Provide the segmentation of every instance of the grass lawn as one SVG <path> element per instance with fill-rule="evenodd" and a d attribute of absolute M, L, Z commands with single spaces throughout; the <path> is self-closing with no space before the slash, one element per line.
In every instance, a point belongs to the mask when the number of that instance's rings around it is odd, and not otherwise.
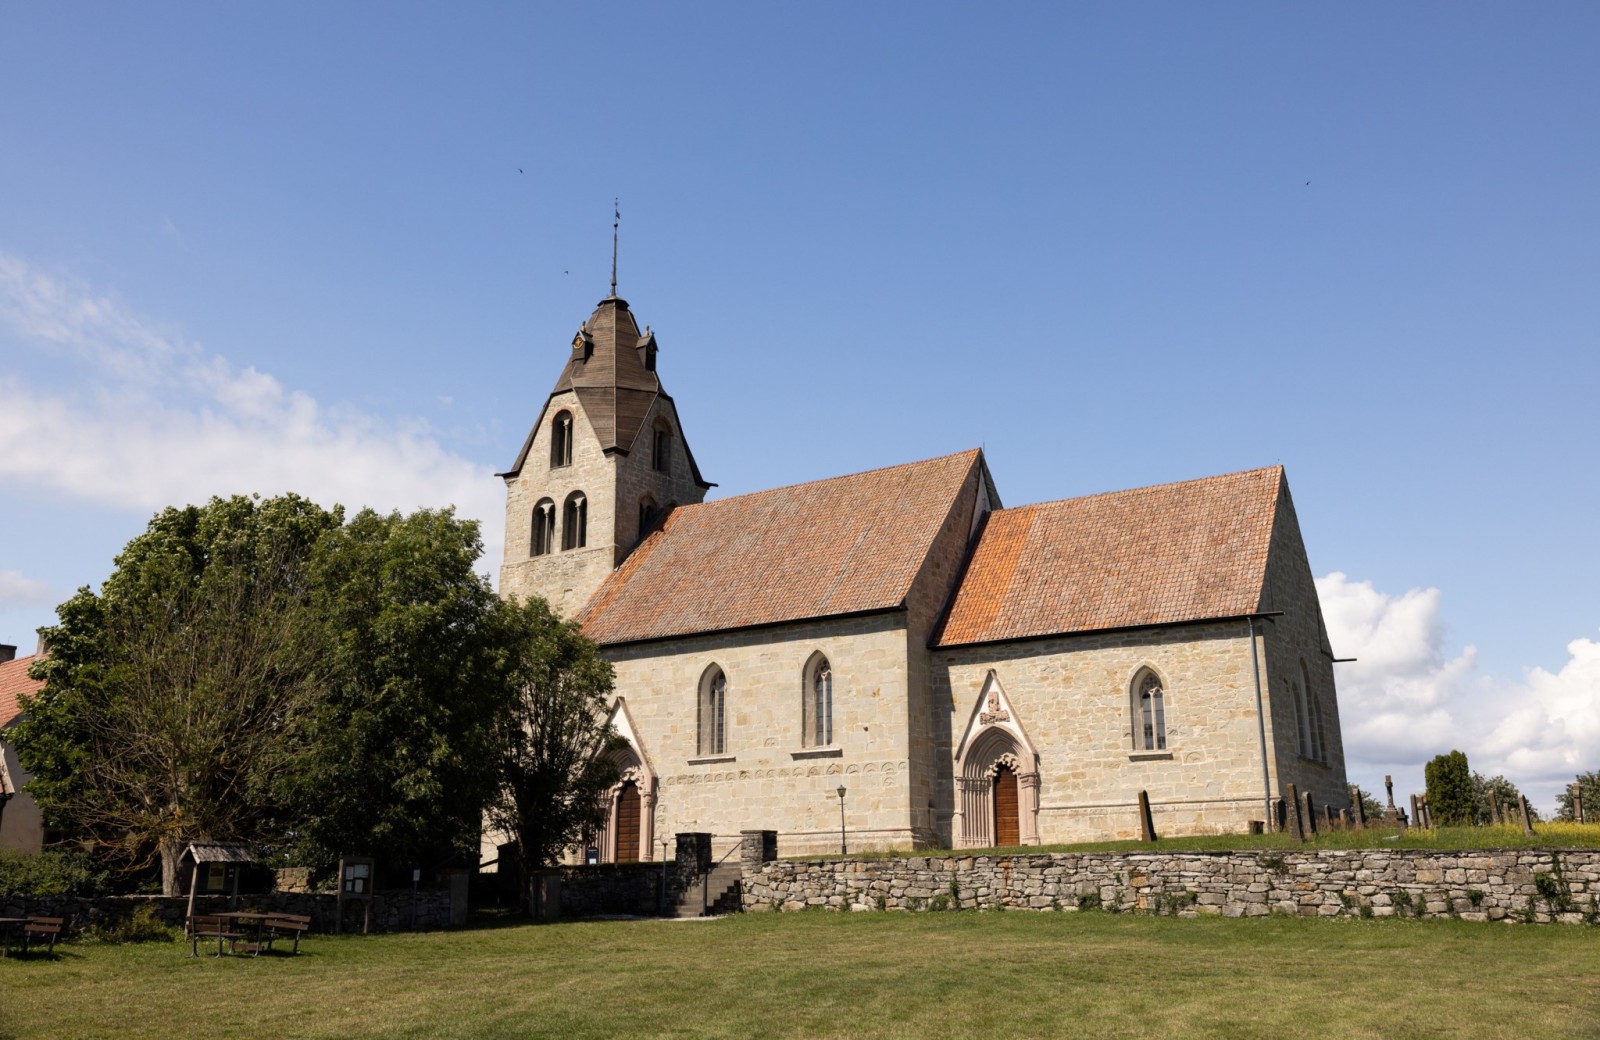
<path fill-rule="evenodd" d="M 1104 913 L 930 914 L 751 914 L 710 921 L 613 921 L 506 925 L 455 932 L 363 938 L 311 936 L 299 958 L 188 958 L 188 945 L 64 945 L 59 960 L 0 960 L 0 1037 L 617 1037 L 1053 1037 L 1418 1037 L 1531 1038 L 1600 1034 L 1600 930 L 1410 921 L 1334 921 L 1285 918 L 1184 920 Z"/>

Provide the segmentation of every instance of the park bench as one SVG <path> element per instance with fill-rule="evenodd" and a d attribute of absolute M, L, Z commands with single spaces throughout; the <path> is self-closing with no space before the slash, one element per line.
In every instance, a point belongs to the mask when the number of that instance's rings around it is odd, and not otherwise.
<path fill-rule="evenodd" d="M 33 943 L 47 943 L 46 953 L 53 957 L 54 945 L 63 927 L 64 918 L 31 916 L 23 927 L 21 953 L 26 956 Z"/>
<path fill-rule="evenodd" d="M 266 925 L 271 933 L 265 943 L 270 950 L 273 942 L 280 938 L 288 939 L 292 935 L 293 943 L 291 955 L 298 955 L 298 946 L 301 936 L 310 930 L 311 917 L 306 915 L 276 914 L 267 920 Z"/>
<path fill-rule="evenodd" d="M 202 939 L 208 942 L 215 939 L 217 943 L 217 957 L 222 957 L 224 942 L 232 946 L 246 939 L 244 934 L 233 929 L 231 920 L 213 915 L 195 915 L 189 919 L 188 930 L 192 945 L 192 956 L 198 956 L 198 944 Z"/>

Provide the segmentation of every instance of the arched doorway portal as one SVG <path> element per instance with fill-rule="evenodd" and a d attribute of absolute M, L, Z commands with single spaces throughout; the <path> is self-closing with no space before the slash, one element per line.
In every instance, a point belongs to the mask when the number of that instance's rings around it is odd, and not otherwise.
<path fill-rule="evenodd" d="M 1006 763 L 995 767 L 993 784 L 995 837 L 995 845 L 999 847 L 1013 847 L 1021 844 L 1018 805 L 1018 785 L 1017 774 Z"/>
<path fill-rule="evenodd" d="M 640 814 L 641 800 L 637 782 L 629 780 L 621 785 L 616 806 L 615 862 L 637 862 L 640 858 Z"/>

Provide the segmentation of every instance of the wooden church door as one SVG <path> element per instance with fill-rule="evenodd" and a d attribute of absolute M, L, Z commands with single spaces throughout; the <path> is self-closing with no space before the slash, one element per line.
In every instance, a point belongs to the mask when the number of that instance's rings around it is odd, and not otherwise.
<path fill-rule="evenodd" d="M 637 784 L 630 780 L 623 785 L 617 802 L 615 838 L 615 862 L 635 862 L 639 860 L 640 850 L 640 796 Z"/>
<path fill-rule="evenodd" d="M 1020 844 L 1018 801 L 1018 783 L 1016 775 L 1008 766 L 1002 765 L 997 768 L 994 779 L 994 799 L 995 843 L 996 847 L 1012 847 Z"/>

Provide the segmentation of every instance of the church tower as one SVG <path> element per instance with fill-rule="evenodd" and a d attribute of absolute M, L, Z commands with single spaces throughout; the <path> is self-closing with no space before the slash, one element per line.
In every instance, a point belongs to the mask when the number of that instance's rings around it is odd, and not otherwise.
<path fill-rule="evenodd" d="M 701 502 L 711 485 L 702 479 L 684 436 L 672 399 L 664 392 L 656 371 L 657 343 L 647 326 L 642 334 L 626 302 L 612 292 L 577 331 L 560 376 L 512 467 L 501 475 L 507 486 L 505 549 L 499 592 L 507 597 L 543 596 L 561 616 L 572 617 L 585 605 L 601 583 L 673 505 Z"/>

